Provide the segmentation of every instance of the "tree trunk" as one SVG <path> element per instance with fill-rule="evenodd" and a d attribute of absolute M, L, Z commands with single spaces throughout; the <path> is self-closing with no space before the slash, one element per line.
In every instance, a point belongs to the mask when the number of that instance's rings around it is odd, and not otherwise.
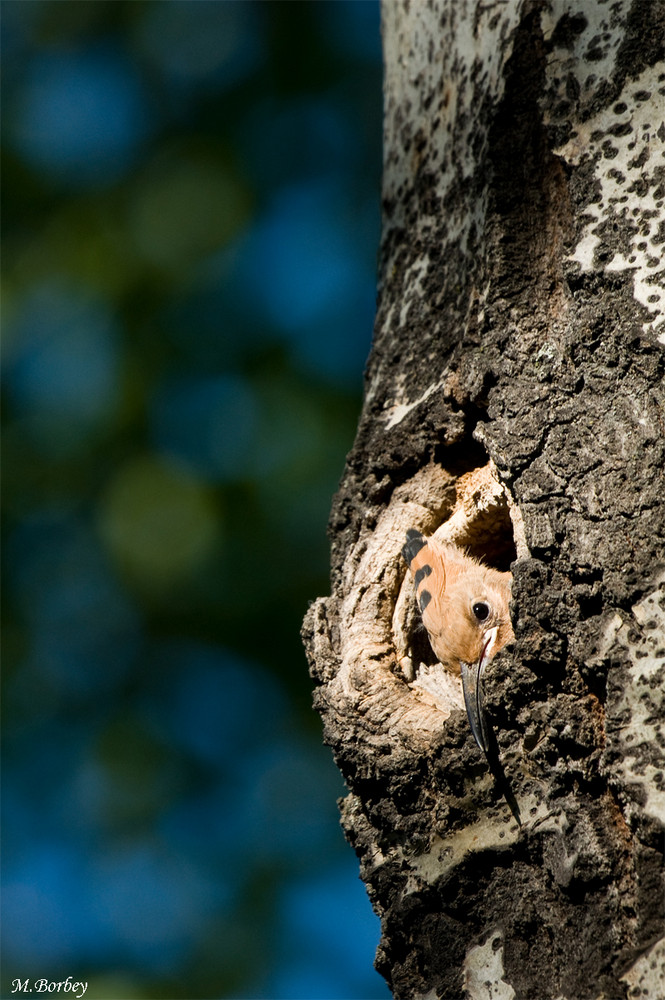
<path fill-rule="evenodd" d="M 384 0 L 385 103 L 384 209 L 379 306 L 359 428 L 331 514 L 332 595 L 311 605 L 303 631 L 326 737 L 349 788 L 340 813 L 383 930 L 376 964 L 398 998 L 605 998 L 665 996 L 663 910 L 665 615 L 665 410 L 663 403 L 665 164 L 664 7 L 660 2 Z M 485 679 L 486 702 L 501 762 L 490 768 L 470 734 L 457 679 L 441 678 L 417 619 L 412 586 L 400 550 L 410 527 L 455 543 L 502 570 L 512 567 L 514 644 L 492 660 Z"/>

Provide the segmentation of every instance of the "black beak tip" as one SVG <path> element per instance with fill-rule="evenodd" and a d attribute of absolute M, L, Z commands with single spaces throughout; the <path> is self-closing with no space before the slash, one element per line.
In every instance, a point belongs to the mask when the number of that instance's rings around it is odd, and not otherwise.
<path fill-rule="evenodd" d="M 479 664 L 473 664 L 461 663 L 461 675 L 465 704 L 471 730 L 478 747 L 487 755 L 490 749 L 489 738 L 489 728 L 484 708 L 482 693 L 482 670 Z"/>

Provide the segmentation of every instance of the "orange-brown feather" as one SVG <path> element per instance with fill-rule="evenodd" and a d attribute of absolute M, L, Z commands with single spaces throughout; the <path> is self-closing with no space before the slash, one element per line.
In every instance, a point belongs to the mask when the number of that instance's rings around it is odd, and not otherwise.
<path fill-rule="evenodd" d="M 509 615 L 510 588 L 513 576 L 483 565 L 453 545 L 446 545 L 433 538 L 426 538 L 412 529 L 408 534 L 403 553 L 416 580 L 416 596 L 433 650 L 444 667 L 456 673 L 460 672 L 460 663 L 478 663 L 486 646 L 488 632 L 496 627 L 496 635 L 488 660 L 514 637 Z M 487 619 L 481 622 L 474 616 L 473 607 L 480 602 L 487 605 L 489 612 Z"/>

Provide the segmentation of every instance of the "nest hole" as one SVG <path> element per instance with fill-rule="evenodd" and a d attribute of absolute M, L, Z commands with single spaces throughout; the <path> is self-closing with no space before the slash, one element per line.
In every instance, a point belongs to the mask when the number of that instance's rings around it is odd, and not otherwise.
<path fill-rule="evenodd" d="M 487 565 L 502 571 L 509 571 L 511 563 L 516 560 L 517 554 L 509 508 L 507 503 L 479 511 L 460 534 L 456 543 L 459 547 L 467 550 L 470 555 L 480 560 Z"/>

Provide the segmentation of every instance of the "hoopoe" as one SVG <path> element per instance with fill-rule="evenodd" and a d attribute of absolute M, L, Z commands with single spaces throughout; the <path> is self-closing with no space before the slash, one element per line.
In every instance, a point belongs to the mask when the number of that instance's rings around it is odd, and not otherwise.
<path fill-rule="evenodd" d="M 402 553 L 414 576 L 417 602 L 434 652 L 444 668 L 461 676 L 465 704 L 472 732 L 478 746 L 487 755 L 489 748 L 489 729 L 483 706 L 482 683 L 485 668 L 496 653 L 514 638 L 509 612 L 512 574 L 487 567 L 455 546 L 425 537 L 415 529 L 409 529 Z"/>

